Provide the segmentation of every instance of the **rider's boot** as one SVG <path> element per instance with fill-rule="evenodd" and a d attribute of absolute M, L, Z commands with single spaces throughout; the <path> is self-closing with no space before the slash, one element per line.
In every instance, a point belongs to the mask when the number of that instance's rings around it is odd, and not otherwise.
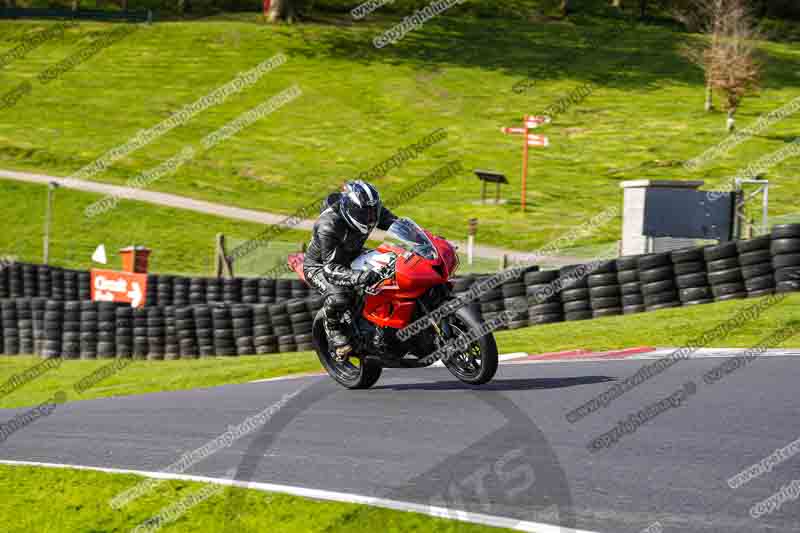
<path fill-rule="evenodd" d="M 352 347 L 348 336 L 343 330 L 344 324 L 337 321 L 326 319 L 325 324 L 326 333 L 328 338 L 329 345 L 333 348 L 334 356 L 337 361 L 342 362 L 346 360 L 352 351 Z"/>

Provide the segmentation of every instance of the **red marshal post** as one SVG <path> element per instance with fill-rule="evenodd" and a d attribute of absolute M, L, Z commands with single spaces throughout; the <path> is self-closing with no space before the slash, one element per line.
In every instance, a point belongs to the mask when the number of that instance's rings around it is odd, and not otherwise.
<path fill-rule="evenodd" d="M 537 128 L 543 124 L 549 124 L 551 121 L 550 117 L 546 116 L 525 115 L 523 118 L 524 127 L 505 127 L 500 130 L 505 134 L 523 136 L 523 154 L 521 188 L 521 206 L 524 213 L 526 206 L 527 184 L 528 164 L 528 146 L 534 146 L 545 147 L 549 146 L 549 139 L 543 135 L 539 135 L 529 134 L 529 130 Z"/>

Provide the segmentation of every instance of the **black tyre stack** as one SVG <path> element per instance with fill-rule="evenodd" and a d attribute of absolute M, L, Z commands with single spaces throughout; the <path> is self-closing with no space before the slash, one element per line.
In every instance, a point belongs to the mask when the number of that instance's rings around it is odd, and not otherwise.
<path fill-rule="evenodd" d="M 259 280 L 256 278 L 244 278 L 242 281 L 242 297 L 241 302 L 247 304 L 255 304 L 259 302 Z"/>
<path fill-rule="evenodd" d="M 64 273 L 63 269 L 56 267 L 52 268 L 50 273 L 51 279 L 51 299 L 61 301 L 65 300 L 64 279 Z"/>
<path fill-rule="evenodd" d="M 503 311 L 510 313 L 510 319 L 502 329 L 520 329 L 528 326 L 529 317 L 528 310 L 528 305 L 524 280 L 524 272 L 520 272 L 517 276 L 503 283 L 500 287 L 503 299 Z"/>
<path fill-rule="evenodd" d="M 277 339 L 274 334 L 273 328 L 269 312 L 269 304 L 265 303 L 262 303 L 253 305 L 253 327 L 254 345 L 256 354 L 264 354 L 277 352 Z"/>
<path fill-rule="evenodd" d="M 271 316 L 273 332 L 276 339 L 277 347 L 278 351 L 289 351 L 289 349 L 282 349 L 281 345 L 294 344 L 294 339 L 291 326 L 291 322 L 285 302 L 277 302 L 268 306 L 270 316 Z"/>
<path fill-rule="evenodd" d="M 206 357 L 215 355 L 214 337 L 213 332 L 212 306 L 206 305 L 202 305 L 193 307 L 194 315 L 195 332 L 198 348 L 198 352 L 201 357 Z"/>
<path fill-rule="evenodd" d="M 206 278 L 194 277 L 190 279 L 189 286 L 189 301 L 191 305 L 197 305 L 206 303 Z"/>
<path fill-rule="evenodd" d="M 715 301 L 724 301 L 748 297 L 747 294 L 738 257 L 737 242 L 727 242 L 722 244 L 707 247 L 703 249 L 706 265 L 708 279 Z"/>
<path fill-rule="evenodd" d="M 22 269 L 22 265 L 18 263 L 13 263 L 7 267 L 8 273 L 9 298 L 20 298 L 24 297 L 23 274 Z"/>
<path fill-rule="evenodd" d="M 237 355 L 251 355 L 255 354 L 253 323 L 253 310 L 251 305 L 247 304 L 234 304 L 231 308 L 232 323 Z"/>
<path fill-rule="evenodd" d="M 173 280 L 172 305 L 179 307 L 185 307 L 191 304 L 190 289 L 190 279 L 182 276 L 175 276 Z"/>
<path fill-rule="evenodd" d="M 593 271 L 587 277 L 587 281 L 593 318 L 618 315 L 623 313 L 620 287 L 617 276 L 617 269 L 615 261 L 608 261 L 597 264 Z"/>
<path fill-rule="evenodd" d="M 98 314 L 95 302 L 84 300 L 80 300 L 80 359 L 97 359 L 97 346 Z"/>
<path fill-rule="evenodd" d="M 168 306 L 173 304 L 173 290 L 174 276 L 168 275 L 159 275 L 156 292 L 157 294 L 156 298 L 159 306 Z M 148 300 L 147 305 L 151 305 Z"/>
<path fill-rule="evenodd" d="M 16 304 L 19 344 L 19 350 L 21 354 L 29 355 L 34 353 L 34 340 L 33 315 L 31 305 L 31 299 L 27 298 L 24 298 L 15 300 Z"/>
<path fill-rule="evenodd" d="M 165 326 L 164 307 L 147 307 L 147 360 L 164 360 L 165 342 L 166 331 Z"/>
<path fill-rule="evenodd" d="M 77 271 L 69 269 L 64 269 L 63 274 L 63 279 L 64 301 L 78 301 L 78 280 Z"/>
<path fill-rule="evenodd" d="M 158 298 L 160 291 L 160 281 L 161 276 L 152 274 L 148 274 L 147 277 L 146 298 L 145 305 L 149 307 L 152 306 L 157 306 L 161 304 Z"/>
<path fill-rule="evenodd" d="M 264 278 L 260 278 L 258 281 L 258 294 L 260 303 L 271 303 L 275 302 L 276 283 L 274 279 Z"/>
<path fill-rule="evenodd" d="M 5 336 L 4 338 L 5 332 L 5 320 L 6 320 L 4 307 L 3 302 L 7 301 L 7 299 L 0 299 L 0 354 L 6 354 L 5 349 L 4 342 Z"/>
<path fill-rule="evenodd" d="M 291 286 L 291 298 L 295 299 L 300 298 L 305 298 L 309 296 L 309 287 L 304 280 L 297 279 L 290 280 Z"/>
<path fill-rule="evenodd" d="M 280 302 L 285 301 L 291 299 L 291 280 L 285 279 L 275 279 L 275 301 Z"/>
<path fill-rule="evenodd" d="M 149 350 L 148 327 L 148 309 L 147 307 L 133 309 L 133 351 L 132 355 L 134 359 L 146 359 Z"/>
<path fill-rule="evenodd" d="M 76 359 L 80 357 L 81 333 L 81 310 L 82 302 L 76 300 L 64 301 L 61 344 L 62 346 L 62 358 L 69 359 Z"/>
<path fill-rule="evenodd" d="M 194 316 L 194 307 L 180 307 L 175 309 L 174 313 L 175 317 L 175 327 L 179 354 L 181 359 L 193 359 L 198 357 L 199 353 L 196 335 L 196 328 Z"/>
<path fill-rule="evenodd" d="M 564 310 L 565 320 L 570 321 L 589 319 L 593 317 L 590 293 L 588 286 L 588 280 L 584 270 L 586 265 L 572 265 L 559 268 L 559 280 L 557 283 L 561 286 L 560 296 L 562 304 Z"/>
<path fill-rule="evenodd" d="M 206 294 L 206 303 L 211 304 L 223 301 L 223 280 L 218 278 L 210 278 L 205 278 Z"/>
<path fill-rule="evenodd" d="M 214 346 L 215 354 L 219 356 L 232 356 L 236 355 L 236 346 L 233 328 L 230 306 L 227 304 L 218 304 L 212 307 L 212 319 Z"/>
<path fill-rule="evenodd" d="M 164 354 L 164 358 L 167 360 L 174 360 L 180 358 L 180 351 L 179 347 L 176 320 L 176 306 L 166 306 L 164 309 L 164 327 L 165 331 Z M 186 296 L 188 299 L 188 291 Z"/>
<path fill-rule="evenodd" d="M 703 248 L 690 248 L 672 251 L 671 256 L 675 277 L 675 282 L 681 303 L 686 306 L 709 303 L 713 302 L 713 294 L 707 276 L 705 258 Z"/>
<path fill-rule="evenodd" d="M 22 266 L 23 292 L 23 297 L 28 298 L 36 297 L 38 293 L 38 278 L 36 265 L 23 263 Z"/>
<path fill-rule="evenodd" d="M 9 270 L 8 266 L 0 266 L 0 299 L 4 299 L 9 297 L 9 290 L 8 283 L 9 275 Z"/>
<path fill-rule="evenodd" d="M 479 301 L 481 314 L 484 322 L 494 319 L 499 313 L 503 312 L 505 308 L 504 306 L 502 285 L 480 293 L 478 297 Z M 479 284 L 484 278 L 479 279 L 475 281 Z"/>
<path fill-rule="evenodd" d="M 800 290 L 800 224 L 786 224 L 774 226 L 771 235 L 772 239 L 771 246 L 772 262 L 777 292 L 792 292 Z"/>
<path fill-rule="evenodd" d="M 52 298 L 52 288 L 51 267 L 44 265 L 36 265 L 37 287 L 37 292 L 36 296 L 46 298 Z"/>
<path fill-rule="evenodd" d="M 620 287 L 620 297 L 623 314 L 632 314 L 645 311 L 643 296 L 641 290 L 641 285 L 638 275 L 638 256 L 623 256 L 616 259 L 617 277 L 617 281 Z"/>
<path fill-rule="evenodd" d="M 287 303 L 287 308 L 292 326 L 292 331 L 297 351 L 306 351 L 313 350 L 312 337 L 312 328 L 313 312 L 309 305 L 308 299 L 297 299 Z"/>
<path fill-rule="evenodd" d="M 242 292 L 241 294 L 242 282 L 242 278 L 227 278 L 223 280 L 223 301 L 228 304 L 241 302 Z"/>
<path fill-rule="evenodd" d="M 62 357 L 62 337 L 63 333 L 62 329 L 64 321 L 64 302 L 60 300 L 47 300 L 45 304 L 45 308 L 43 320 L 44 333 L 41 354 L 44 358 Z"/>
<path fill-rule="evenodd" d="M 44 339 L 44 318 L 46 298 L 38 297 L 30 298 L 30 306 L 32 318 L 33 342 L 33 350 L 31 353 L 41 356 L 42 355 Z"/>
<path fill-rule="evenodd" d="M 3 352 L 7 355 L 16 355 L 20 353 L 20 339 L 18 326 L 16 300 L 14 299 L 5 299 L 0 302 L 0 310 L 2 311 L 3 345 L 4 343 Z"/>
<path fill-rule="evenodd" d="M 640 256 L 637 263 L 640 286 L 646 311 L 650 311 L 681 306 L 674 277 L 674 267 L 672 263 L 670 252 Z"/>
<path fill-rule="evenodd" d="M 117 305 L 111 302 L 97 302 L 97 309 L 98 320 L 97 329 L 97 357 L 103 359 L 116 358 L 116 313 Z"/>
<path fill-rule="evenodd" d="M 772 294 L 775 290 L 775 279 L 770 248 L 772 240 L 770 235 L 766 235 L 748 240 L 737 241 L 737 249 L 746 291 L 749 297 L 757 297 Z"/>
<path fill-rule="evenodd" d="M 90 273 L 87 271 L 77 271 L 77 300 L 91 300 L 90 277 Z"/>
<path fill-rule="evenodd" d="M 554 283 L 558 278 L 560 273 L 556 270 L 527 272 L 523 279 L 525 284 L 526 296 L 526 301 L 528 308 L 528 326 L 534 326 L 544 324 L 560 322 L 564 321 L 564 309 L 561 301 L 560 292 Z"/>
<path fill-rule="evenodd" d="M 119 358 L 132 358 L 134 349 L 134 309 L 126 306 L 120 306 L 115 309 L 115 313 L 116 335 L 115 339 L 116 355 Z"/>

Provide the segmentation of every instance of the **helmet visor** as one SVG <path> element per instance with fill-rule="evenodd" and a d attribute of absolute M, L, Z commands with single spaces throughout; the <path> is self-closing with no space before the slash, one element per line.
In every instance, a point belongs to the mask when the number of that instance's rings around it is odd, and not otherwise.
<path fill-rule="evenodd" d="M 348 214 L 357 222 L 370 228 L 373 228 L 377 225 L 380 206 L 366 206 L 362 207 L 350 204 L 348 211 Z"/>

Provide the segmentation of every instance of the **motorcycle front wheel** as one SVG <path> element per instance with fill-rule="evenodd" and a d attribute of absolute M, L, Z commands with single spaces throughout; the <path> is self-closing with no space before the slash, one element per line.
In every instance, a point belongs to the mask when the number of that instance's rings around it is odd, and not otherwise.
<path fill-rule="evenodd" d="M 313 324 L 313 343 L 319 359 L 328 374 L 341 385 L 349 389 L 368 389 L 376 383 L 382 374 L 382 365 L 374 360 L 366 358 L 353 357 L 341 362 L 334 357 L 333 351 L 329 346 L 323 322 L 324 318 L 323 310 L 320 310 Z"/>
<path fill-rule="evenodd" d="M 498 351 L 494 335 L 490 332 L 469 343 L 465 350 L 449 351 L 442 359 L 445 366 L 453 375 L 463 382 L 472 385 L 481 385 L 490 381 L 495 375 L 498 365 Z M 445 343 L 454 343 L 460 337 L 480 330 L 482 324 L 473 310 L 468 307 L 461 307 L 449 318 L 450 334 L 443 339 Z"/>

